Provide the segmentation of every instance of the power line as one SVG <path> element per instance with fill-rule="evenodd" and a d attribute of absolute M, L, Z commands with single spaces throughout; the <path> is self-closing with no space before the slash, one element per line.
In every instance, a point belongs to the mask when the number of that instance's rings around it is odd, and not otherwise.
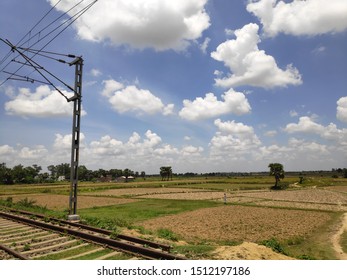
<path fill-rule="evenodd" d="M 21 38 L 17 44 L 18 45 L 23 41 L 25 37 L 26 37 L 42 22 L 46 16 L 48 16 L 51 12 L 62 0 L 59 0 L 55 5 L 50 8 L 48 12 L 43 16 L 41 18 L 25 35 Z M 0 61 L 0 65 L 5 61 L 6 61 L 9 56 L 10 56 L 11 52 L 10 50 L 6 56 Z"/>
<path fill-rule="evenodd" d="M 72 10 L 85 1 L 83 0 L 82 0 L 76 4 L 68 10 L 51 22 L 45 27 L 43 28 L 20 45 L 19 44 L 20 42 L 24 40 L 25 37 L 32 32 L 37 25 L 49 14 L 53 9 L 55 7 L 62 1 L 60 0 L 55 4 L 45 16 L 41 18 L 37 24 L 24 36 L 23 37 L 17 45 L 20 47 L 28 43 L 34 38 L 42 33 L 51 26 Z M 66 20 L 60 24 L 55 28 L 40 38 L 29 47 L 30 48 L 36 45 L 48 37 L 61 27 L 71 20 L 71 16 L 68 20 Z M 9 57 L 11 55 L 11 51 L 9 51 L 8 56 L 7 54 L 6 58 L 1 61 L 0 65 L 6 61 Z M 2 71 L 8 67 L 10 63 L 9 61 L 1 70 Z M 57 36 L 56 36 L 44 46 L 41 50 L 54 40 Z M 67 27 L 62 30 L 63 31 L 73 23 L 75 21 L 72 21 Z M 63 32 L 59 32 L 58 35 L 59 35 Z M 16 72 L 20 70 L 19 68 Z M 75 16 L 74 14 L 73 17 Z"/>
<path fill-rule="evenodd" d="M 25 63 L 22 67 L 25 65 L 29 66 L 35 69 L 47 82 L 50 85 L 56 90 L 68 101 L 69 101 L 68 97 L 56 86 L 41 72 L 45 72 L 47 73 L 56 79 L 68 88 L 73 91 L 75 90 L 72 88 L 64 82 L 51 73 L 45 69 L 40 65 L 27 56 L 8 41 L 4 41 L 6 44 L 10 46 L 13 51 L 18 51 L 19 55 L 23 57 L 27 63 Z M 20 76 L 15 73 L 12 73 L 10 77 L 7 80 L 12 78 L 13 75 L 18 76 Z"/>
<path fill-rule="evenodd" d="M 32 52 L 32 56 L 28 59 L 32 60 L 36 55 L 40 55 L 57 61 L 63 63 L 67 63 L 65 60 L 57 59 L 45 54 L 63 55 L 62 54 L 51 52 L 46 52 L 42 50 L 45 48 L 70 26 L 79 18 L 93 6 L 98 0 L 95 0 L 77 12 L 68 19 L 63 22 L 40 39 L 36 42 L 31 45 L 31 47 L 37 44 L 48 37 L 55 32 L 61 28 L 65 27 L 61 30 L 42 47 L 38 50 L 33 50 L 29 48 L 23 48 L 22 46 L 30 41 L 30 39 L 26 41 L 20 46 L 17 48 L 21 48 L 24 51 Z M 41 32 L 48 28 L 63 16 L 81 4 L 85 0 L 82 0 L 76 4 L 62 15 L 56 19 L 47 26 L 40 31 Z M 17 74 L 27 64 L 23 63 L 13 74 Z M 1 73 L 2 72 L 15 60 L 11 60 L 1 69 Z M 10 77 L 3 81 L 0 86 L 4 84 L 8 80 L 12 78 L 12 74 Z M 35 27 L 38 25 L 48 13 L 34 26 Z M 50 73 L 52 75 L 59 81 L 66 85 L 62 81 Z M 70 55 L 64 55 L 68 57 L 74 57 L 76 56 Z M 12 45 L 10 53 L 13 52 L 13 45 Z M 60 2 L 59 0 L 54 7 Z M 18 54 L 15 59 L 19 57 Z M 35 36 L 40 33 L 38 32 Z M 3 39 L 1 40 L 6 43 Z M 31 32 L 34 29 L 32 28 Z"/>

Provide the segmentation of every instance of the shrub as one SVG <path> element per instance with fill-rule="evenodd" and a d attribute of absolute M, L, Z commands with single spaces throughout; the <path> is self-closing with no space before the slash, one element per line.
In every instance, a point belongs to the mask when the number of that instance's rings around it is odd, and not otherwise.
<path fill-rule="evenodd" d="M 270 248 L 276 252 L 286 255 L 287 255 L 282 246 L 275 238 L 270 238 L 272 239 L 262 241 L 260 244 Z"/>
<path fill-rule="evenodd" d="M 31 207 L 35 206 L 36 202 L 36 201 L 32 199 L 28 199 L 26 196 L 26 198 L 22 199 L 17 202 L 18 205 L 24 207 Z"/>
<path fill-rule="evenodd" d="M 287 182 L 280 182 L 277 186 L 276 188 L 276 186 L 272 186 L 271 189 L 272 190 L 284 190 L 288 188 L 289 187 L 289 183 Z"/>

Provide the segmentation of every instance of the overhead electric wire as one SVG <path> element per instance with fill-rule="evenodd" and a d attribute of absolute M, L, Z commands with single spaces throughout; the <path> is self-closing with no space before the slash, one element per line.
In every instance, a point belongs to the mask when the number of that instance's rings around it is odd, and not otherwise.
<path fill-rule="evenodd" d="M 82 0 L 76 4 L 68 10 L 62 14 L 50 23 L 45 27 L 32 36 L 32 38 L 34 38 L 42 33 L 51 26 L 59 20 L 66 15 L 75 8 L 83 2 L 86 0 Z M 50 35 L 62 26 L 72 18 L 71 16 L 70 18 L 62 22 L 62 23 L 52 30 L 47 34 L 41 38 L 36 42 L 32 44 L 29 48 L 33 47 L 35 45 Z M 30 38 L 21 45 L 22 46 L 30 42 L 28 41 L 33 40 Z"/>
<path fill-rule="evenodd" d="M 55 57 L 44 54 L 47 53 L 51 53 L 53 52 L 48 52 L 35 50 L 19 48 L 20 49 L 26 52 L 33 53 L 39 56 L 40 56 L 63 63 L 68 63 L 65 60 L 59 59 Z M 74 58 L 77 56 L 73 55 L 67 55 L 59 54 L 61 56 L 69 57 Z M 56 55 L 58 55 L 57 54 L 53 53 Z"/>
<path fill-rule="evenodd" d="M 47 26 L 43 28 L 26 41 L 21 45 L 19 46 L 21 47 L 27 43 L 29 43 L 32 38 L 33 38 L 40 34 L 63 17 L 64 16 L 73 9 L 77 7 L 79 5 L 86 0 L 82 0 L 76 4 L 71 8 L 58 17 L 47 25 Z M 46 14 L 46 15 L 42 17 L 39 21 L 20 41 L 20 42 L 24 40 L 25 37 L 32 32 L 35 27 L 55 8 L 62 0 L 59 0 Z M 34 43 L 28 48 L 30 48 L 34 46 L 61 27 L 61 26 L 65 24 L 68 20 L 64 21 L 64 22 L 44 36 Z M 9 61 L 1 70 L 1 72 L 5 69 L 6 69 L 10 63 Z M 10 50 L 8 55 L 6 59 L 10 56 L 11 52 Z M 0 64 L 1 65 L 6 60 L 2 60 Z M 19 43 L 16 44 L 19 45 Z M 18 71 L 20 70 L 19 68 Z"/>
<path fill-rule="evenodd" d="M 23 43 L 19 48 L 25 51 L 31 52 L 34 54 L 30 58 L 26 56 L 21 52 L 16 47 L 11 44 L 11 53 L 15 50 L 42 76 L 46 79 L 45 80 L 57 90 L 68 100 L 66 96 L 48 79 L 38 70 L 39 69 L 31 64 L 33 58 L 37 55 L 45 56 L 45 57 L 53 59 L 60 62 L 66 63 L 65 61 L 61 60 L 45 55 L 41 54 L 41 52 L 44 53 L 58 55 L 63 55 L 58 53 L 42 51 L 45 48 L 63 32 L 70 26 L 88 10 L 99 0 L 95 0 L 66 20 L 57 27 L 52 30 L 47 34 L 32 45 L 31 47 L 37 44 L 52 34 L 60 28 L 67 25 L 61 30 L 40 49 L 38 50 L 32 50 L 29 48 L 23 48 L 22 46 L 30 41 L 30 39 Z M 82 0 L 76 4 L 70 9 L 47 26 L 39 32 L 35 34 L 35 36 L 46 29 L 55 22 L 70 11 L 85 1 Z M 50 72 L 43 68 L 45 72 L 53 77 L 71 90 L 73 90 L 72 88 Z M 4 84 L 7 80 L 11 79 L 13 75 L 19 75 L 17 74 L 25 65 L 29 65 L 26 63 L 22 63 L 24 64 L 20 67 L 5 80 L 0 86 Z M 3 72 L 6 67 L 14 60 L 12 60 L 0 71 Z M 69 57 L 77 57 L 72 55 L 64 55 Z M 44 17 L 35 26 L 35 27 L 42 21 Z M 54 8 L 61 0 L 53 7 Z M 2 38 L 1 40 L 6 43 Z"/>
<path fill-rule="evenodd" d="M 19 45 L 24 39 L 26 37 L 42 22 L 46 16 L 48 16 L 51 12 L 62 0 L 59 0 L 55 5 L 50 8 L 48 12 L 43 16 L 41 18 L 25 35 L 19 41 L 16 45 Z M 10 50 L 6 56 L 0 61 L 0 65 L 5 61 L 6 61 L 9 56 L 10 56 L 11 52 Z"/>
<path fill-rule="evenodd" d="M 50 85 L 55 89 L 69 102 L 69 100 L 67 96 L 57 87 L 41 72 L 41 70 L 46 72 L 50 75 L 52 76 L 63 84 L 71 90 L 74 91 L 71 87 L 58 78 L 54 75 L 45 69 L 40 65 L 34 61 L 32 60 L 23 53 L 20 51 L 8 41 L 5 42 L 11 47 L 11 48 L 16 50 L 27 62 L 28 64 L 26 65 L 33 67 L 47 82 Z M 17 75 L 18 74 L 14 73 L 7 79 L 11 79 L 13 75 Z"/>

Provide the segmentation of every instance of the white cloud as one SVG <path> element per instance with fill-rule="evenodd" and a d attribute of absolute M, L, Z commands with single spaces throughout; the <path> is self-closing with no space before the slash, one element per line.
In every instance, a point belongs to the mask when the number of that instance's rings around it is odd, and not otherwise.
<path fill-rule="evenodd" d="M 202 147 L 197 147 L 190 145 L 189 146 L 183 147 L 182 150 L 182 155 L 185 156 L 197 156 L 201 154 L 204 150 Z"/>
<path fill-rule="evenodd" d="M 347 140 L 347 129 L 338 129 L 335 124 L 331 123 L 327 126 L 322 125 L 317 123 L 307 116 L 299 117 L 299 123 L 291 123 L 286 126 L 284 130 L 285 131 L 290 134 L 295 133 L 299 133 L 314 134 L 319 136 L 324 139 L 334 141 L 341 145 L 346 145 L 347 143 L 346 138 Z"/>
<path fill-rule="evenodd" d="M 209 44 L 211 40 L 210 38 L 206 37 L 204 41 L 200 46 L 201 51 L 205 54 L 207 53 L 207 49 Z"/>
<path fill-rule="evenodd" d="M 341 97 L 337 102 L 337 112 L 336 116 L 340 121 L 345 122 L 347 123 L 347 97 Z"/>
<path fill-rule="evenodd" d="M 309 133 L 314 133 L 318 134 L 322 132 L 324 129 L 324 127 L 322 125 L 318 124 L 311 119 L 311 118 L 307 116 L 304 116 L 299 118 L 299 122 L 297 124 L 295 123 L 291 123 L 286 125 L 285 131 L 289 133 L 296 133 L 300 132 Z"/>
<path fill-rule="evenodd" d="M 42 145 L 38 145 L 33 148 L 25 147 L 24 147 L 20 150 L 18 154 L 19 158 L 26 160 L 30 159 L 40 159 L 43 157 L 48 155 L 48 150 Z"/>
<path fill-rule="evenodd" d="M 333 148 L 323 144 L 317 143 L 317 142 L 294 138 L 290 138 L 286 146 L 273 145 L 260 147 L 256 153 L 254 158 L 255 162 L 259 161 L 264 162 L 272 162 L 277 161 L 283 163 L 285 170 L 312 170 L 331 169 L 331 166 L 337 161 L 341 164 L 341 159 L 337 160 L 338 156 L 338 152 Z"/>
<path fill-rule="evenodd" d="M 172 165 L 176 168 L 181 164 L 188 164 L 192 159 L 200 156 L 204 150 L 202 147 L 197 147 L 190 145 L 180 149 L 169 144 L 163 142 L 160 136 L 148 129 L 143 138 L 136 131 L 131 135 L 127 141 L 122 141 L 115 139 L 108 135 L 104 136 L 99 140 L 93 141 L 89 144 L 85 151 L 88 155 L 84 156 L 91 166 L 98 166 L 105 165 L 105 168 L 110 165 L 122 168 L 127 167 L 138 170 L 144 170 L 152 172 L 159 173 L 159 167 L 167 164 Z"/>
<path fill-rule="evenodd" d="M 317 47 L 311 52 L 315 55 L 319 55 L 323 54 L 326 50 L 326 47 L 322 46 L 318 46 L 320 47 Z"/>
<path fill-rule="evenodd" d="M 16 115 L 26 117 L 58 117 L 71 116 L 73 111 L 73 103 L 66 100 L 59 92 L 55 90 L 51 90 L 47 85 L 42 85 L 36 88 L 35 92 L 31 92 L 29 88 L 20 88 L 18 94 L 14 96 L 14 99 L 5 103 L 5 110 L 7 114 L 12 115 Z M 72 94 L 65 91 L 61 91 L 67 96 L 72 96 Z M 81 114 L 85 115 L 86 113 L 83 109 Z"/>
<path fill-rule="evenodd" d="M 210 150 L 210 155 L 217 158 L 224 157 L 227 155 L 235 159 L 237 158 L 241 158 L 246 155 L 250 156 L 254 151 L 261 143 L 259 139 L 255 133 L 253 127 L 245 125 L 242 123 L 236 123 L 235 121 L 231 121 L 223 122 L 218 118 L 214 123 L 219 130 L 211 140 L 209 144 Z"/>
<path fill-rule="evenodd" d="M 0 163 L 4 162 L 7 163 L 12 161 L 13 157 L 15 157 L 15 154 L 16 152 L 14 148 L 8 145 L 4 145 L 0 146 L 0 155 L 1 161 Z"/>
<path fill-rule="evenodd" d="M 0 154 L 1 162 L 5 162 L 8 166 L 12 166 L 20 164 L 25 165 L 31 165 L 40 162 L 45 161 L 50 155 L 49 151 L 45 146 L 41 145 L 37 145 L 33 147 L 25 147 L 18 145 L 14 147 L 7 145 L 2 145 L 0 148 Z"/>
<path fill-rule="evenodd" d="M 173 114 L 174 104 L 169 104 L 165 106 L 160 99 L 154 95 L 148 90 L 140 89 L 136 86 L 132 85 L 126 86 L 114 80 L 108 80 L 103 82 L 104 88 L 101 94 L 106 97 L 114 110 L 120 113 L 130 112 L 151 114 L 161 113 L 164 115 L 168 115 Z"/>
<path fill-rule="evenodd" d="M 270 131 L 266 131 L 264 134 L 265 136 L 270 137 L 275 137 L 277 135 L 277 131 L 275 130 L 268 130 Z"/>
<path fill-rule="evenodd" d="M 232 89 L 224 93 L 222 96 L 223 101 L 219 101 L 216 96 L 212 93 L 206 93 L 205 98 L 197 97 L 194 101 L 186 100 L 183 101 L 184 108 L 179 112 L 180 117 L 191 121 L 204 119 L 211 118 L 226 114 L 232 114 L 241 115 L 249 113 L 251 109 L 247 99 L 243 93 L 237 92 Z"/>
<path fill-rule="evenodd" d="M 218 61 L 223 62 L 231 71 L 233 73 L 224 78 L 216 78 L 215 81 L 218 86 L 227 87 L 232 87 L 246 85 L 265 88 L 282 87 L 289 85 L 298 85 L 302 83 L 301 77 L 297 69 L 290 64 L 283 70 L 278 67 L 275 59 L 271 56 L 266 54 L 264 50 L 259 50 L 258 45 L 260 38 L 258 34 L 259 26 L 253 23 L 251 23 L 240 29 L 235 31 L 236 39 L 232 40 L 228 40 L 217 47 L 216 51 L 211 53 L 211 57 Z"/>
<path fill-rule="evenodd" d="M 297 117 L 298 115 L 298 114 L 295 110 L 291 110 L 289 113 L 290 116 L 293 117 Z"/>
<path fill-rule="evenodd" d="M 296 35 L 315 35 L 320 34 L 342 32 L 347 29 L 347 1 L 343 0 L 311 0 L 301 1 L 295 0 L 289 3 L 284 1 L 272 0 L 250 0 L 247 6 L 247 10 L 259 18 L 264 28 L 265 34 L 272 37 L 280 33 Z"/>
<path fill-rule="evenodd" d="M 177 0 L 173 1 L 169 0 L 138 0 L 134 1 L 118 0 L 105 0 L 97 2 L 89 11 L 87 15 L 82 17 L 76 21 L 75 26 L 81 39 L 96 41 L 106 41 L 116 45 L 126 44 L 134 48 L 145 48 L 149 47 L 161 51 L 171 49 L 182 50 L 189 46 L 190 42 L 197 39 L 202 36 L 203 31 L 207 29 L 210 25 L 210 19 L 204 8 L 208 0 Z M 80 1 L 78 0 L 64 0 L 55 7 L 64 12 Z M 75 8 L 68 13 L 71 15 L 77 12 Z M 57 2 L 54 0 L 49 0 L 52 6 Z M 80 9 L 79 5 L 76 9 Z"/>
<path fill-rule="evenodd" d="M 102 75 L 102 74 L 101 70 L 93 68 L 92 70 L 91 68 L 90 74 L 94 77 L 98 77 Z"/>
<path fill-rule="evenodd" d="M 229 36 L 233 36 L 235 34 L 235 30 L 229 29 L 227 28 L 224 30 L 225 34 L 225 35 Z"/>
<path fill-rule="evenodd" d="M 233 121 L 222 122 L 220 119 L 216 119 L 214 123 L 218 128 L 221 132 L 229 134 L 236 135 L 241 138 L 249 138 L 253 136 L 254 136 L 254 131 L 253 127 L 245 125 L 242 123 L 236 123 L 233 119 Z"/>
<path fill-rule="evenodd" d="M 66 150 L 70 151 L 71 150 L 72 140 L 72 134 L 62 135 L 58 133 L 56 134 L 55 135 L 55 139 L 53 144 L 53 148 L 57 150 Z M 80 148 L 81 148 L 85 145 L 84 143 L 85 137 L 84 133 L 80 133 Z"/>

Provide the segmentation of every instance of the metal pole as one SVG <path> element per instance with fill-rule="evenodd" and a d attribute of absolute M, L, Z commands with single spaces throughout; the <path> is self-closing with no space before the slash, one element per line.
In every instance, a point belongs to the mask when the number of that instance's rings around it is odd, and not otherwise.
<path fill-rule="evenodd" d="M 77 201 L 78 179 L 79 153 L 80 135 L 81 106 L 82 90 L 82 78 L 83 60 L 80 56 L 73 61 L 69 64 L 70 66 L 75 65 L 75 81 L 74 96 L 68 100 L 74 102 L 73 111 L 72 139 L 71 154 L 71 164 L 70 181 L 71 185 L 70 189 L 69 208 L 69 213 L 68 220 L 79 220 L 79 216 L 77 214 Z"/>

